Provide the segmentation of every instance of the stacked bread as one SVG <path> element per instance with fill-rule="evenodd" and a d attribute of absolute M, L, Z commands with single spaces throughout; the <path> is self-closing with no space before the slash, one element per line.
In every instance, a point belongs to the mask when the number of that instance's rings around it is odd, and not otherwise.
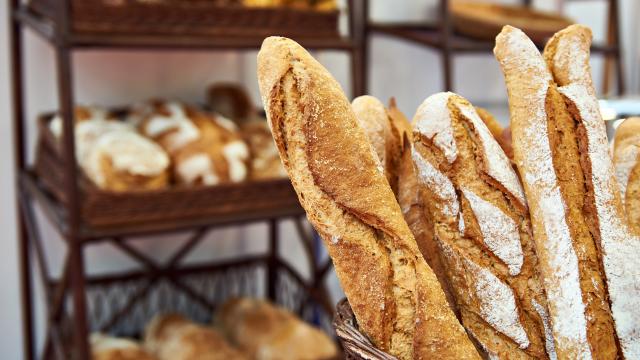
<path fill-rule="evenodd" d="M 509 93 L 514 169 L 511 163 L 509 134 L 487 112 L 474 108 L 467 100 L 453 93 L 439 93 L 424 100 L 410 125 L 393 104 L 387 109 L 373 97 L 358 97 L 350 106 L 335 79 L 303 49 L 290 39 L 267 37 L 258 56 L 258 79 L 272 133 L 284 164 L 311 223 L 322 236 L 362 333 L 378 348 L 401 359 L 422 358 L 559 358 L 640 359 L 640 241 L 626 224 L 624 208 L 590 76 L 589 61 L 590 31 L 582 26 L 571 26 L 550 39 L 543 56 L 521 31 L 507 26 L 497 38 L 495 52 L 504 72 Z"/>
<path fill-rule="evenodd" d="M 128 191 L 161 189 L 173 184 L 187 186 L 242 182 L 248 179 L 258 180 L 280 178 L 285 174 L 265 120 L 256 116 L 242 123 L 240 128 L 232 121 L 221 115 L 178 102 L 154 100 L 132 106 L 124 115 L 117 115 L 103 108 L 79 106 L 75 109 L 75 120 L 76 158 L 88 179 L 100 189 L 111 191 Z M 49 123 L 49 131 L 59 140 L 62 135 L 62 120 L 57 115 Z"/>

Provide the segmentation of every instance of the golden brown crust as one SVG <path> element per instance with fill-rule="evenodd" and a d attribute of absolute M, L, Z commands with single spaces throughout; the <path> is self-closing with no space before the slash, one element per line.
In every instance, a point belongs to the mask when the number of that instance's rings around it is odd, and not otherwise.
<path fill-rule="evenodd" d="M 553 79 L 544 60 L 534 45 L 520 30 L 506 26 L 496 40 L 495 54 L 502 67 L 508 89 L 515 160 L 524 183 L 531 212 L 536 250 L 544 280 L 553 327 L 558 358 L 592 357 L 605 359 L 618 357 L 617 344 L 595 240 L 582 212 L 586 195 L 583 170 L 580 164 L 580 152 L 578 148 L 576 125 L 554 79 L 561 81 L 567 80 L 584 82 L 585 78 L 569 72 L 554 72 Z"/>
<path fill-rule="evenodd" d="M 91 353 L 92 360 L 155 360 L 156 358 L 144 350 L 141 345 L 133 340 L 124 338 L 117 338 L 97 333 L 90 335 Z"/>
<path fill-rule="evenodd" d="M 422 258 L 387 181 L 377 167 L 370 145 L 339 85 L 323 67 L 295 42 L 284 38 L 272 37 L 265 40 L 258 56 L 258 79 L 271 128 L 285 166 L 309 219 L 323 238 L 336 267 L 337 272 L 361 328 L 379 348 L 403 359 L 438 356 L 448 358 L 477 358 L 472 345 L 450 309 L 435 277 Z"/>
<path fill-rule="evenodd" d="M 499 358 L 547 358 L 545 328 L 546 301 L 537 265 L 526 206 L 522 204 L 505 189 L 514 189 L 517 194 L 522 191 L 510 162 L 470 103 L 461 97 L 450 93 L 441 93 L 428 98 L 419 108 L 414 120 L 414 159 L 419 176 L 420 195 L 434 222 L 436 240 L 440 248 L 440 255 L 445 265 L 447 280 L 454 291 L 457 306 L 461 313 L 463 324 L 489 355 Z M 452 142 L 433 143 L 432 139 L 451 133 Z M 454 145 L 456 157 L 452 163 L 444 155 L 448 147 L 451 151 Z M 432 134 L 431 129 L 438 129 Z"/>

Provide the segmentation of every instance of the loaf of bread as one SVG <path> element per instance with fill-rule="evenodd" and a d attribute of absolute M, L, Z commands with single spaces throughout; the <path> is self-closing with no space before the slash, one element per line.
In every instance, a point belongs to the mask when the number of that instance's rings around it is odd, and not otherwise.
<path fill-rule="evenodd" d="M 244 298 L 230 299 L 222 305 L 216 316 L 216 323 L 229 340 L 252 359 L 257 360 L 323 360 L 336 359 L 338 355 L 338 349 L 336 344 L 330 337 L 320 330 L 304 322 L 288 311 L 263 300 Z"/>
<path fill-rule="evenodd" d="M 175 314 L 157 315 L 146 327 L 144 337 L 144 346 L 148 351 L 156 356 L 158 360 L 244 360 L 249 358 L 233 347 L 224 339 L 222 335 L 212 328 L 194 323 L 180 315 Z"/>
<path fill-rule="evenodd" d="M 614 160 L 616 176 L 627 216 L 628 223 L 636 236 L 640 236 L 640 118 L 636 117 L 627 119 L 617 128 L 614 140 Z"/>
<path fill-rule="evenodd" d="M 93 360 L 155 360 L 156 358 L 144 350 L 141 345 L 131 339 L 111 337 L 100 333 L 95 333 L 90 335 L 91 356 Z"/>
<path fill-rule="evenodd" d="M 632 238 L 625 224 L 624 215 L 606 139 L 605 127 L 601 117 L 590 76 L 589 53 L 591 34 L 587 28 L 576 25 L 557 33 L 547 44 L 543 58 L 534 45 L 520 30 L 506 26 L 496 40 L 495 53 L 504 73 L 508 89 L 515 160 L 525 188 L 530 207 L 535 242 L 546 290 L 558 358 L 591 358 L 612 359 L 620 357 L 639 358 L 640 294 L 637 239 Z"/>
<path fill-rule="evenodd" d="M 556 358 L 545 297 L 531 233 L 531 226 L 523 190 L 509 160 L 473 106 L 463 98 L 453 93 L 440 93 L 427 98 L 419 107 L 414 118 L 414 146 L 412 155 L 418 179 L 420 199 L 433 220 L 436 242 L 463 324 L 491 358 L 505 359 L 528 358 Z"/>
<path fill-rule="evenodd" d="M 363 333 L 369 337 L 377 347 L 401 359 L 424 358 L 479 358 L 477 352 L 448 305 L 444 294 L 435 276 L 422 257 L 388 183 L 379 167 L 373 150 L 338 82 L 298 44 L 286 38 L 272 37 L 265 39 L 258 55 L 258 79 L 270 126 L 282 160 L 309 220 L 322 237 L 334 264 L 338 276 Z"/>

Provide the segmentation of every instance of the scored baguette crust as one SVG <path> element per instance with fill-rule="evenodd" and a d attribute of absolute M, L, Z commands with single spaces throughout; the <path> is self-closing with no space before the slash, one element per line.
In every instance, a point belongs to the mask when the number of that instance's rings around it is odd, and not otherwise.
<path fill-rule="evenodd" d="M 489 357 L 502 359 L 555 357 L 548 319 L 546 301 L 539 273 L 523 191 L 509 160 L 473 107 L 463 98 L 452 93 L 440 93 L 430 97 L 421 104 L 414 118 L 414 142 L 413 157 L 421 186 L 420 193 L 424 206 L 429 209 L 435 225 L 435 235 L 451 286 L 465 327 L 472 333 Z M 450 136 L 452 140 L 436 142 L 432 139 L 443 139 Z M 446 154 L 455 154 L 455 160 L 448 159 Z"/>
<path fill-rule="evenodd" d="M 584 185 L 576 184 L 572 177 L 582 176 L 580 166 L 574 162 L 577 147 L 571 138 L 572 132 L 567 122 L 568 115 L 562 99 L 543 59 L 535 46 L 522 31 L 506 25 L 496 39 L 495 54 L 502 68 L 508 90 L 515 161 L 523 181 L 530 209 L 537 255 L 544 280 L 558 358 L 615 358 L 617 354 L 616 340 L 594 239 L 590 235 L 581 212 L 583 197 L 578 193 Z"/>
<path fill-rule="evenodd" d="M 615 134 L 614 149 L 614 157 L 615 171 L 620 191 L 621 197 L 624 203 L 628 224 L 636 236 L 640 236 L 640 118 L 636 117 L 626 119 L 617 129 Z"/>
<path fill-rule="evenodd" d="M 496 118 L 487 110 L 483 108 L 475 106 L 476 111 L 505 153 L 509 158 L 509 159 L 513 159 L 513 150 L 511 146 L 510 139 L 510 129 L 503 128 Z"/>
<path fill-rule="evenodd" d="M 270 126 L 282 159 L 308 218 L 322 237 L 333 261 L 339 278 L 363 332 L 370 337 L 377 347 L 402 359 L 417 358 L 478 358 L 478 354 L 447 304 L 444 294 L 435 277 L 422 258 L 387 181 L 378 169 L 369 143 L 337 81 L 297 43 L 286 38 L 270 37 L 265 40 L 258 55 L 258 79 Z"/>
<path fill-rule="evenodd" d="M 544 56 L 576 126 L 576 135 L 587 194 L 584 215 L 589 224 L 593 224 L 591 231 L 598 246 L 606 280 L 611 308 L 620 345 L 625 358 L 630 359 L 640 358 L 640 262 L 636 254 L 640 254 L 640 238 L 634 238 L 626 224 L 622 199 L 619 192 L 605 128 L 590 75 L 589 54 L 591 43 L 591 31 L 582 25 L 573 25 L 554 35 L 545 48 Z"/>

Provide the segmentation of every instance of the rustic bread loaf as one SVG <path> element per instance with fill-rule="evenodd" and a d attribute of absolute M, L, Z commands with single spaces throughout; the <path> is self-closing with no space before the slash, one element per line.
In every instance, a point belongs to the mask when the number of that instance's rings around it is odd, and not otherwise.
<path fill-rule="evenodd" d="M 621 227 L 618 207 L 619 197 L 614 190 L 613 173 L 604 133 L 604 126 L 597 110 L 597 104 L 590 82 L 588 60 L 589 36 L 582 27 L 573 26 L 555 36 L 549 43 L 545 52 L 547 64 L 535 46 L 520 30 L 506 26 L 497 38 L 494 52 L 502 67 L 508 89 L 515 161 L 523 181 L 530 207 L 535 243 L 546 290 L 558 357 L 613 359 L 621 355 L 609 302 L 609 294 L 614 308 L 626 312 L 629 301 L 637 303 L 639 286 L 631 287 L 629 275 L 637 274 L 633 260 L 619 251 L 632 245 Z M 620 344 L 633 352 L 628 330 L 638 325 L 621 319 L 617 322 Z M 621 298 L 622 292 L 628 292 L 628 301 Z M 627 313 L 633 319 L 635 315 Z"/>
<path fill-rule="evenodd" d="M 508 359 L 546 358 L 555 357 L 546 301 L 531 233 L 531 226 L 523 190 L 509 160 L 473 106 L 463 98 L 453 93 L 439 93 L 428 98 L 419 107 L 414 118 L 414 138 L 413 159 L 417 174 L 422 203 L 433 218 L 435 237 L 463 324 L 491 358 Z"/>
<path fill-rule="evenodd" d="M 306 323 L 290 312 L 263 300 L 244 298 L 235 298 L 223 303 L 216 315 L 216 323 L 231 342 L 254 360 L 329 360 L 338 358 L 338 349 L 336 343 L 324 332 Z"/>
<path fill-rule="evenodd" d="M 422 358 L 478 358 L 478 354 L 447 304 L 444 294 L 435 276 L 422 257 L 388 183 L 378 165 L 375 155 L 340 86 L 322 66 L 294 41 L 279 36 L 265 39 L 258 55 L 258 81 L 273 135 L 290 178 L 309 219 L 325 242 L 339 278 L 363 332 L 368 335 L 377 347 L 401 359 Z"/>
<path fill-rule="evenodd" d="M 247 360 L 247 357 L 228 343 L 219 332 L 210 327 L 197 324 L 180 315 L 174 314 L 167 314 L 154 317 L 145 330 L 144 339 L 145 348 L 160 360 Z"/>
<path fill-rule="evenodd" d="M 91 354 L 92 360 L 155 360 L 156 358 L 144 350 L 141 345 L 132 339 L 112 337 L 101 333 L 94 333 L 90 335 Z"/>

